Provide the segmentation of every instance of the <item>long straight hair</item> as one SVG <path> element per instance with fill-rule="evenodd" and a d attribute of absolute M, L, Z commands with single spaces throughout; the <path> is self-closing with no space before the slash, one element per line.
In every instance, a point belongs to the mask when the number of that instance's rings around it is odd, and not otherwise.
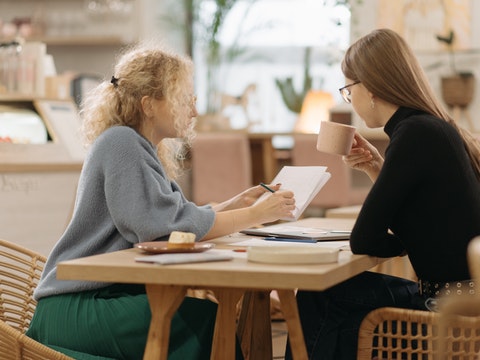
<path fill-rule="evenodd" d="M 471 133 L 457 124 L 437 98 L 429 83 L 423 70 L 410 47 L 402 37 L 392 30 L 388 29 L 376 29 L 358 40 L 349 47 L 342 62 L 342 71 L 346 78 L 356 81 L 360 81 L 374 95 L 390 103 L 423 111 L 446 121 L 452 125 L 460 134 L 477 177 L 480 181 L 480 143 L 473 137 Z"/>

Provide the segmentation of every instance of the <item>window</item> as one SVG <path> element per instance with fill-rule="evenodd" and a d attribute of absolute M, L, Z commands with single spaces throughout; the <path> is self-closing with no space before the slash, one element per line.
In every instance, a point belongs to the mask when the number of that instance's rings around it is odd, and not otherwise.
<path fill-rule="evenodd" d="M 197 41 L 194 53 L 197 92 L 199 96 L 199 113 L 205 112 L 207 108 L 207 90 L 212 84 L 219 94 L 214 100 L 217 106 L 228 119 L 232 128 L 249 128 L 253 131 L 280 132 L 287 132 L 292 130 L 297 114 L 289 110 L 283 101 L 275 80 L 292 79 L 295 91 L 300 92 L 303 86 L 305 67 L 304 62 L 305 56 L 309 54 L 312 89 L 320 89 L 331 92 L 338 101 L 340 100 L 337 90 L 344 81 L 340 68 L 340 61 L 349 43 L 350 23 L 350 11 L 341 1 L 315 0 L 237 0 L 225 17 L 216 39 L 220 46 L 219 65 L 213 67 L 205 61 L 209 53 L 205 42 Z M 205 0 L 200 4 L 199 21 L 194 28 L 203 39 L 208 38 L 208 31 L 202 29 L 201 24 L 210 22 L 216 9 L 215 2 L 211 0 Z"/>

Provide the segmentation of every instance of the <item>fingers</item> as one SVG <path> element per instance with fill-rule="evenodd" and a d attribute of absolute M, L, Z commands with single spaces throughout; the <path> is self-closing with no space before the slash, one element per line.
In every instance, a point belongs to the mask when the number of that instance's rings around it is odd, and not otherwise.
<path fill-rule="evenodd" d="M 365 162 L 373 160 L 373 156 L 370 151 L 364 151 L 362 152 L 353 154 L 345 156 L 344 155 L 342 159 L 348 165 L 354 163 Z"/>
<path fill-rule="evenodd" d="M 369 150 L 359 149 L 357 150 L 359 151 L 353 151 L 348 155 L 344 155 L 342 158 L 343 162 L 348 165 L 357 164 L 357 163 L 366 162 L 373 160 L 373 155 Z"/>
<path fill-rule="evenodd" d="M 292 218 L 294 217 L 293 213 L 296 208 L 296 204 L 294 195 L 293 191 L 287 190 L 279 190 L 281 185 L 282 184 L 269 184 L 268 187 L 272 186 L 271 187 L 272 190 L 275 189 L 273 193 L 268 191 L 264 187 L 259 185 L 259 187 L 263 189 L 263 194 L 268 193 L 268 196 L 262 201 L 257 204 L 261 210 L 261 214 L 269 214 L 269 221 L 273 221 L 284 218 Z"/>
<path fill-rule="evenodd" d="M 356 131 L 354 138 L 355 141 L 357 145 L 368 143 L 368 141 L 361 135 L 357 132 Z"/>
<path fill-rule="evenodd" d="M 276 184 L 268 184 L 260 183 L 262 184 L 258 186 L 263 189 L 263 192 L 273 192 L 268 189 L 274 190 L 272 191 L 274 192 L 280 190 L 281 186 L 281 184 L 280 183 Z"/>
<path fill-rule="evenodd" d="M 275 193 L 274 195 L 281 197 L 280 200 L 280 206 L 282 210 L 287 212 L 290 214 L 295 210 L 296 206 L 296 200 L 295 200 L 293 192 L 285 190 L 284 191 L 280 191 Z"/>
<path fill-rule="evenodd" d="M 292 191 L 288 190 L 280 190 L 274 193 L 277 194 L 275 195 L 281 196 L 288 199 L 294 199 L 294 193 Z"/>
<path fill-rule="evenodd" d="M 280 207 L 284 208 L 293 209 L 295 208 L 296 201 L 294 197 L 294 193 L 292 191 L 286 190 L 281 190 L 271 194 L 271 196 L 267 197 L 270 199 L 271 203 L 274 207 Z"/>

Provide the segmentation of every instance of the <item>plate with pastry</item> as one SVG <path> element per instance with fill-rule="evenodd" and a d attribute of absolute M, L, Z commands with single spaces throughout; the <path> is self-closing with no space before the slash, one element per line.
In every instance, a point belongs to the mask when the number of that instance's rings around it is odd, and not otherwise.
<path fill-rule="evenodd" d="M 147 252 L 159 254 L 164 253 L 192 253 L 203 252 L 213 248 L 216 244 L 204 242 L 195 242 L 195 234 L 186 232 L 174 231 L 170 235 L 168 241 L 158 241 L 144 242 L 135 244 L 135 247 Z"/>

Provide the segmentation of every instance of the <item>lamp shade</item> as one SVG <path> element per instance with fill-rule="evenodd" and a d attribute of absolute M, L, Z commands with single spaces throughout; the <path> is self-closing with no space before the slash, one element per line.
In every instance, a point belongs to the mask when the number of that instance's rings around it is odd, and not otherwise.
<path fill-rule="evenodd" d="M 300 115 L 294 127 L 294 131 L 300 133 L 319 133 L 320 121 L 329 121 L 329 110 L 335 104 L 334 99 L 331 93 L 323 91 L 315 91 L 311 90 L 306 95 L 303 103 Z"/>

